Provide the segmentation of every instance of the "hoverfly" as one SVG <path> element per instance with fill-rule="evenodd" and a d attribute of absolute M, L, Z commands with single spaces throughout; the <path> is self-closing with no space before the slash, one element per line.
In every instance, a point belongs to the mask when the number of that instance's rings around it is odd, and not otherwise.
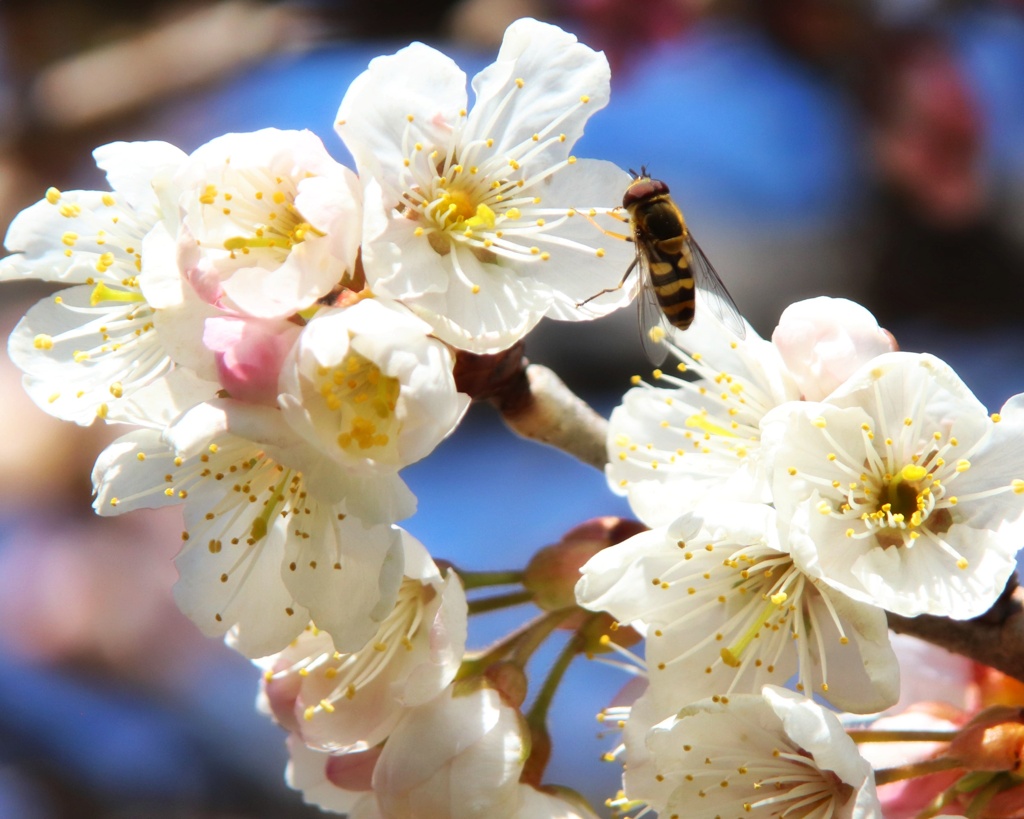
<path fill-rule="evenodd" d="M 643 166 L 639 174 L 631 170 L 634 178 L 623 196 L 623 206 L 629 214 L 633 231 L 633 237 L 619 236 L 636 244 L 636 255 L 617 286 L 603 290 L 580 304 L 584 304 L 599 296 L 622 288 L 634 269 L 638 269 L 636 297 L 644 349 L 652 363 L 659 365 L 667 354 L 667 348 L 658 341 L 673 328 L 686 331 L 694 319 L 696 304 L 695 286 L 702 291 L 703 299 L 721 322 L 738 338 L 745 338 L 745 324 L 733 300 L 711 264 L 688 230 L 683 214 L 671 198 L 667 184 L 648 176 Z"/>

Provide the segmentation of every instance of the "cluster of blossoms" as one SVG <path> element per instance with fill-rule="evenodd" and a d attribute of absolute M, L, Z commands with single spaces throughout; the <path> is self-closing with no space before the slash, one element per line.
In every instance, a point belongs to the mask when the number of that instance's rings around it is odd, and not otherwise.
<path fill-rule="evenodd" d="M 475 105 L 468 105 L 465 74 L 446 56 L 419 43 L 372 62 L 342 99 L 336 129 L 357 163 L 355 171 L 337 163 L 314 133 L 271 129 L 219 137 L 188 154 L 164 142 L 114 143 L 94 152 L 110 191 L 50 191 L 10 225 L 0 279 L 37 279 L 71 285 L 32 308 L 11 336 L 10 352 L 35 403 L 59 419 L 134 425 L 100 455 L 93 473 L 97 513 L 111 516 L 143 507 L 182 504 L 185 523 L 174 594 L 180 607 L 206 635 L 219 636 L 266 669 L 264 699 L 271 714 L 294 735 L 292 780 L 313 801 L 360 816 L 462 815 L 441 803 L 467 801 L 466 816 L 590 815 L 569 798 L 518 784 L 529 743 L 518 711 L 481 680 L 454 681 L 465 651 L 467 604 L 459 577 L 439 570 L 423 546 L 396 525 L 415 511 L 415 499 L 399 474 L 455 430 L 471 399 L 455 385 L 454 364 L 458 352 L 497 353 L 517 343 L 543 316 L 576 321 L 609 312 L 627 298 L 615 293 L 585 313 L 574 305 L 618 280 L 633 251 L 619 241 L 610 246 L 592 218 L 616 202 L 630 177 L 613 164 L 570 155 L 588 117 L 608 101 L 610 73 L 605 57 L 554 26 L 524 19 L 510 27 L 496 61 L 474 79 Z M 464 783 L 480 790 L 471 799 L 448 782 L 463 765 L 479 766 L 479 753 L 492 753 L 494 778 Z M 421 755 L 425 736 L 434 744 L 430 770 L 409 765 L 410 754 Z M 338 793 L 322 792 L 316 778 L 336 785 Z"/>
<path fill-rule="evenodd" d="M 643 682 L 603 717 L 622 728 L 623 791 L 613 805 L 667 816 L 879 816 L 873 774 L 836 718 L 808 695 L 858 715 L 884 710 L 899 698 L 898 670 L 885 613 L 973 618 L 990 608 L 1008 581 L 1024 526 L 1024 414 L 1019 396 L 991 417 L 947 365 L 930 356 L 901 353 L 865 310 L 842 300 L 815 300 L 790 307 L 769 343 L 750 331 L 741 340 L 707 314 L 684 334 L 664 338 L 680 370 L 630 391 L 610 422 L 608 477 L 644 524 L 584 528 L 510 579 L 526 588 L 494 601 L 535 603 L 547 613 L 484 653 L 467 653 L 468 582 L 397 525 L 416 509 L 400 470 L 428 455 L 459 423 L 471 399 L 456 376 L 456 359 L 507 352 L 544 317 L 574 321 L 607 314 L 629 297 L 617 284 L 635 250 L 599 229 L 594 216 L 614 213 L 631 177 L 613 164 L 570 155 L 588 117 L 609 100 L 607 60 L 556 27 L 523 19 L 509 27 L 496 61 L 474 77 L 471 107 L 464 73 L 446 56 L 420 43 L 376 60 L 347 89 L 335 125 L 357 168 L 340 166 L 311 132 L 267 130 L 222 136 L 187 154 L 166 143 L 115 143 L 94 152 L 110 191 L 51 191 L 11 223 L 0 280 L 33 278 L 72 285 L 32 308 L 11 336 L 10 352 L 35 403 L 59 419 L 132 425 L 98 457 L 93 478 L 99 515 L 180 503 L 185 520 L 175 600 L 205 634 L 222 638 L 263 669 L 259 706 L 289 733 L 289 781 L 308 801 L 356 819 L 455 817 L 586 819 L 596 816 L 576 793 L 544 784 L 546 710 L 572 655 L 621 647 Z M 525 665 L 538 645 L 559 627 L 576 630 L 525 717 Z M 647 638 L 645 661 L 623 648 L 639 634 Z"/>
<path fill-rule="evenodd" d="M 712 321 L 699 323 L 670 346 L 679 374 L 655 372 L 655 386 L 639 382 L 610 417 L 607 478 L 651 529 L 600 552 L 585 564 L 576 591 L 581 606 L 608 612 L 646 634 L 645 689 L 631 705 L 608 709 L 604 718 L 623 725 L 624 789 L 615 803 L 625 809 L 646 804 L 665 816 L 712 817 L 743 809 L 756 815 L 880 816 L 870 766 L 860 758 L 837 718 L 808 698 L 813 696 L 851 714 L 871 714 L 894 706 L 900 695 L 899 666 L 888 635 L 886 611 L 912 618 L 925 613 L 969 620 L 989 610 L 1005 589 L 1024 535 L 1024 395 L 1014 397 L 991 416 L 947 364 L 932 356 L 901 352 L 865 309 L 844 300 L 820 298 L 794 304 L 784 312 L 770 342 L 750 332 L 740 340 Z M 751 722 L 767 731 L 761 769 L 753 761 Z M 777 688 L 793 680 L 797 695 Z"/>

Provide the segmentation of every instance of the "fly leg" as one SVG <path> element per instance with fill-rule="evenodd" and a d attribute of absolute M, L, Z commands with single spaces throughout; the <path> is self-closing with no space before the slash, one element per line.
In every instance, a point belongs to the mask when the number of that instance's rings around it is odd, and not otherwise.
<path fill-rule="evenodd" d="M 621 289 L 638 263 L 638 258 L 634 258 L 633 262 L 628 267 L 618 285 L 611 288 L 606 288 L 574 305 L 578 308 L 601 296 Z M 598 230 L 605 235 L 620 241 L 635 242 L 633 235 L 611 231 L 601 226 L 596 220 L 593 213 L 582 214 Z M 630 223 L 630 218 L 621 214 L 618 208 L 607 212 L 603 214 L 623 223 Z"/>
<path fill-rule="evenodd" d="M 621 289 L 638 263 L 638 258 L 634 259 L 625 272 L 618 285 L 611 288 L 606 288 L 580 302 L 575 305 L 578 308 L 605 294 L 617 291 Z M 629 241 L 633 241 L 631 237 L 622 237 Z"/>

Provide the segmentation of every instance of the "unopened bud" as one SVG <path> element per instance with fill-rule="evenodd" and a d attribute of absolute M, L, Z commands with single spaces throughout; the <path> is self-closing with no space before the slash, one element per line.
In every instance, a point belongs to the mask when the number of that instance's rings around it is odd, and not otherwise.
<path fill-rule="evenodd" d="M 506 703 L 512 707 L 519 708 L 525 700 L 528 688 L 528 680 L 522 667 L 518 664 L 506 661 L 501 661 L 488 666 L 483 675 L 490 685 L 499 692 Z"/>
<path fill-rule="evenodd" d="M 552 611 L 568 608 L 576 604 L 574 589 L 580 577 L 580 569 L 590 558 L 603 549 L 620 542 L 646 529 L 642 523 L 622 518 L 609 516 L 589 520 L 566 533 L 560 542 L 543 548 L 532 557 L 525 570 L 523 584 L 534 596 L 534 603 L 543 610 Z"/>
<path fill-rule="evenodd" d="M 1024 710 L 1016 707 L 995 706 L 980 713 L 962 728 L 950 744 L 947 755 L 960 761 L 965 769 L 976 771 L 1003 771 L 1020 773 L 1024 751 Z"/>

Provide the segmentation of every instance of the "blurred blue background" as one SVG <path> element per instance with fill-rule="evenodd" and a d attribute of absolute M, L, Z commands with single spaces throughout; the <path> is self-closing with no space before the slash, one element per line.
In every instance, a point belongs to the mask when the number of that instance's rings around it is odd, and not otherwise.
<path fill-rule="evenodd" d="M 103 188 L 88 151 L 111 140 L 166 139 L 189 151 L 218 134 L 266 127 L 311 128 L 341 161 L 348 159 L 331 126 L 345 88 L 373 57 L 420 38 L 445 48 L 471 75 L 490 60 L 505 24 L 523 12 L 559 21 L 613 60 L 613 103 L 592 119 L 575 153 L 649 171 L 669 183 L 696 236 L 755 328 L 768 335 L 783 307 L 798 298 L 829 293 L 866 302 L 906 349 L 926 350 L 947 359 L 992 410 L 1024 384 L 1024 325 L 1018 317 L 1024 291 L 1024 14 L 1020 3 L 841 2 L 830 0 L 772 0 L 730 3 L 606 0 L 367 4 L 348 3 L 42 2 L 0 8 L 0 221 L 38 199 L 48 186 Z M 88 471 L 110 431 L 72 428 L 43 417 L 13 385 L 19 374 L 4 360 L 6 425 L 0 542 L 0 817 L 40 819 L 131 817 L 283 817 L 312 815 L 283 784 L 283 733 L 253 711 L 257 674 L 249 664 L 196 632 L 169 601 L 180 525 L 172 513 L 99 521 L 89 511 Z M 511 436 L 489 407 L 477 407 L 449 442 L 406 474 L 420 507 L 407 526 L 434 553 L 469 569 L 512 569 L 586 517 L 629 513 L 598 473 L 561 454 Z M 632 310 L 587 326 L 545 324 L 527 340 L 530 358 L 549 364 L 606 415 L 643 363 Z M 555 754 L 547 779 L 576 787 L 598 802 L 617 789 L 617 769 L 598 760 L 611 741 L 598 739 L 594 715 L 628 679 L 616 670 L 579 660 L 555 702 Z M 528 616 L 525 609 L 475 619 L 473 641 L 480 646 Z M 4 284 L 4 332 L 44 290 Z"/>

